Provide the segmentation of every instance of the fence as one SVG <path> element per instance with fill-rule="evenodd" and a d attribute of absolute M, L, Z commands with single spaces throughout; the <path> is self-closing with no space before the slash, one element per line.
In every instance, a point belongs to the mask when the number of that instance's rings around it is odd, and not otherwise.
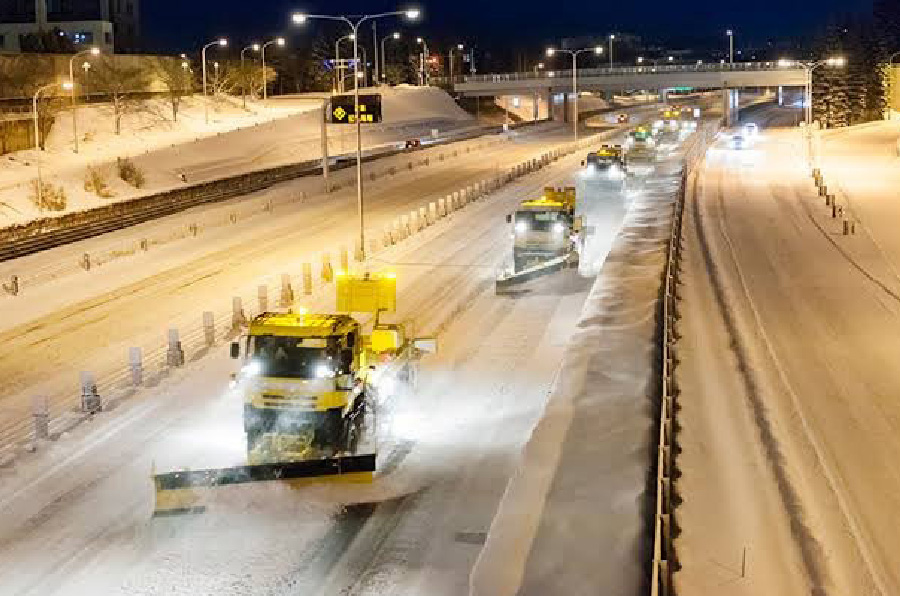
<path fill-rule="evenodd" d="M 674 427 L 675 401 L 677 397 L 674 375 L 676 364 L 675 354 L 677 309 L 677 290 L 681 253 L 681 238 L 685 197 L 688 178 L 696 166 L 701 162 L 719 127 L 719 122 L 700 129 L 685 153 L 681 184 L 676 202 L 673 208 L 673 219 L 668 247 L 661 306 L 661 389 L 658 446 L 656 466 L 656 480 L 654 530 L 651 576 L 651 596 L 670 596 L 674 593 L 672 585 L 672 573 L 677 562 L 673 546 L 673 489 L 672 482 L 674 467 Z"/>
<path fill-rule="evenodd" d="M 182 367 L 186 362 L 201 357 L 220 343 L 239 334 L 253 314 L 292 305 L 300 295 L 311 297 L 327 288 L 332 283 L 335 268 L 347 269 L 358 248 L 347 243 L 308 260 L 296 271 L 269 276 L 255 287 L 231 298 L 230 305 L 220 304 L 218 309 L 197 313 L 189 327 L 160 329 L 159 340 L 151 345 L 132 346 L 119 366 L 98 375 L 93 370 L 80 373 L 80 388 L 33 396 L 31 415 L 9 421 L 0 428 L 0 465 L 13 461 L 22 450 L 32 451 L 39 448 L 42 441 L 56 438 L 93 416 L 112 408 L 147 385 Z M 367 248 L 370 255 L 375 255 L 425 230 L 444 218 L 474 202 L 487 198 L 491 193 L 517 178 L 537 171 L 559 159 L 595 142 L 592 137 L 541 153 L 488 179 L 477 182 L 397 216 L 379 233 L 371 229 L 367 233 L 370 244 Z"/>

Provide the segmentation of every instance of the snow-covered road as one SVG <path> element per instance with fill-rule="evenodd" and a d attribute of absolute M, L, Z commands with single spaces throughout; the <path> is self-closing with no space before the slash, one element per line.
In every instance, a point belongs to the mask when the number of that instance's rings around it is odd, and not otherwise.
<path fill-rule="evenodd" d="M 890 463 L 900 458 L 900 407 L 895 395 L 900 377 L 896 363 L 900 325 L 899 287 L 891 261 L 869 235 L 844 236 L 817 194 L 803 156 L 801 139 L 795 130 L 766 130 L 756 147 L 738 152 L 719 146 L 711 150 L 686 211 L 685 270 L 678 356 L 680 446 L 678 491 L 684 501 L 675 513 L 682 532 L 675 544 L 682 570 L 676 574 L 676 587 L 684 594 L 858 594 L 887 596 L 900 593 L 900 565 L 898 561 L 897 512 L 900 505 L 900 475 Z M 893 191 L 883 186 L 877 195 L 884 204 L 896 203 Z M 786 111 L 780 114 L 790 123 L 794 116 Z"/>
<path fill-rule="evenodd" d="M 242 459 L 241 406 L 225 391 L 232 364 L 222 344 L 188 366 L 154 378 L 149 388 L 0 472 L 0 594 L 25 594 L 459 594 L 466 590 L 468 575 L 522 445 L 539 414 L 590 283 L 565 275 L 535 286 L 534 291 L 512 298 L 493 295 L 493 280 L 510 250 L 504 217 L 523 196 L 535 195 L 547 184 L 568 184 L 582 157 L 579 153 L 510 185 L 486 200 L 474 203 L 406 241 L 376 253 L 374 266 L 395 270 L 399 279 L 397 319 L 411 324 L 418 334 L 440 333 L 440 353 L 424 361 L 420 390 L 382 415 L 381 475 L 371 487 L 311 487 L 298 492 L 279 486 L 233 487 L 203 516 L 150 520 L 153 496 L 149 470 L 233 464 Z M 353 192 L 310 202 L 265 224 L 255 224 L 199 254 L 167 255 L 159 271 L 152 270 L 152 259 L 128 262 L 110 278 L 139 277 L 94 294 L 72 282 L 73 306 L 45 313 L 5 333 L 2 361 L 11 382 L 28 388 L 38 381 L 74 383 L 74 371 L 87 362 L 122 363 L 127 345 L 194 318 L 212 302 L 254 287 L 257 279 L 286 270 L 339 239 L 353 237 Z M 369 213 L 374 228 L 430 197 L 441 197 L 501 165 L 521 161 L 566 138 L 559 129 L 517 139 L 494 150 L 450 161 L 442 168 L 371 186 Z M 330 309 L 330 288 L 300 302 L 313 309 Z M 14 410 L 22 404 L 9 399 L 3 405 Z"/>

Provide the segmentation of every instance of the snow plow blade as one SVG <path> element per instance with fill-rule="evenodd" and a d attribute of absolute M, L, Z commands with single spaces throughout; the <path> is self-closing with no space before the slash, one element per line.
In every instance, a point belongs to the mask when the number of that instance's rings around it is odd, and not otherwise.
<path fill-rule="evenodd" d="M 573 260 L 573 255 L 563 255 L 517 272 L 504 272 L 496 281 L 495 290 L 495 294 L 502 294 L 515 286 L 537 278 L 557 272 L 572 264 Z"/>
<path fill-rule="evenodd" d="M 331 482 L 372 483 L 376 460 L 375 453 L 292 462 L 239 466 L 229 468 L 180 471 L 153 475 L 155 495 L 154 517 L 205 512 L 207 497 L 218 487 L 256 482 L 280 481 L 292 484 L 327 481 Z"/>

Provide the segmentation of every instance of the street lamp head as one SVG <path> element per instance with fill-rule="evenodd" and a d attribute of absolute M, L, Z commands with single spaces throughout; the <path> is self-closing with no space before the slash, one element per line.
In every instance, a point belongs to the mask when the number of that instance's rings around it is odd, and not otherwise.
<path fill-rule="evenodd" d="M 730 37 L 733 36 L 733 30 L 731 29 L 727 29 L 726 31 L 726 35 Z"/>
<path fill-rule="evenodd" d="M 276 44 L 279 46 L 285 46 L 286 41 L 285 38 L 281 37 L 278 37 L 276 40 Z"/>
<path fill-rule="evenodd" d="M 846 64 L 846 59 L 843 57 L 833 57 L 826 60 L 826 65 L 833 67 L 844 67 Z"/>
<path fill-rule="evenodd" d="M 668 56 L 667 60 L 670 62 L 674 61 L 674 57 L 672 56 Z"/>
<path fill-rule="evenodd" d="M 464 44 L 460 43 L 456 45 L 458 50 L 463 50 L 464 48 Z"/>
<path fill-rule="evenodd" d="M 396 40 L 399 39 L 400 39 L 401 35 L 400 32 L 395 32 L 392 34 L 392 38 Z"/>
<path fill-rule="evenodd" d="M 610 34 L 609 37 L 610 40 L 615 40 L 616 38 L 617 37 L 613 34 Z"/>
<path fill-rule="evenodd" d="M 90 48 L 90 54 L 95 56 L 100 54 L 100 48 L 95 46 L 95 47 Z"/>
<path fill-rule="evenodd" d="M 223 38 L 220 38 L 218 41 L 218 45 L 221 47 L 225 47 L 229 44 L 228 43 L 227 39 Z"/>
<path fill-rule="evenodd" d="M 260 45 L 259 43 L 253 43 L 251 47 L 252 50 L 257 52 L 260 51 L 261 46 Z"/>
<path fill-rule="evenodd" d="M 637 58 L 637 62 L 638 64 L 642 64 L 644 60 L 644 57 L 640 56 L 638 57 Z"/>
<path fill-rule="evenodd" d="M 346 36 L 346 38 L 352 41 L 355 40 L 356 37 L 355 34 L 350 34 Z"/>
<path fill-rule="evenodd" d="M 412 8 L 414 9 L 409 9 L 404 12 L 405 17 L 409 20 L 418 20 L 421 14 L 420 10 L 416 8 Z"/>
<path fill-rule="evenodd" d="M 180 58 L 185 59 L 187 59 L 187 55 L 185 53 L 181 53 L 180 56 Z"/>
<path fill-rule="evenodd" d="M 424 43 L 424 41 L 422 37 L 417 37 L 416 40 L 417 43 L 420 44 Z"/>
<path fill-rule="evenodd" d="M 293 13 L 291 18 L 293 23 L 299 25 L 305 24 L 307 20 L 307 15 L 302 13 Z"/>
<path fill-rule="evenodd" d="M 597 55 L 602 55 L 604 51 L 604 48 L 601 46 L 596 46 L 594 49 L 594 53 Z"/>
<path fill-rule="evenodd" d="M 553 48 L 551 47 L 546 49 L 546 56 L 551 57 L 555 54 L 556 50 Z"/>

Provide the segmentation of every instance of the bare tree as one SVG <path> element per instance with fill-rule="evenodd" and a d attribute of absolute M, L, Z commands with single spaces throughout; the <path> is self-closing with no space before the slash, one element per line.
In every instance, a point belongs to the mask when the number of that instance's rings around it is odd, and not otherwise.
<path fill-rule="evenodd" d="M 146 91 L 149 77 L 147 71 L 139 66 L 130 66 L 122 60 L 117 60 L 115 56 L 108 56 L 104 55 L 95 69 L 94 80 L 100 92 L 108 95 L 112 101 L 114 112 L 116 135 L 121 134 L 121 120 L 126 114 L 141 111 L 143 102 L 140 97 L 140 93 Z"/>
<path fill-rule="evenodd" d="M 173 58 L 165 57 L 157 57 L 154 62 L 154 69 L 160 81 L 166 87 L 166 96 L 172 111 L 172 119 L 177 122 L 178 115 L 183 98 L 193 93 L 193 75 L 187 63 Z"/>

